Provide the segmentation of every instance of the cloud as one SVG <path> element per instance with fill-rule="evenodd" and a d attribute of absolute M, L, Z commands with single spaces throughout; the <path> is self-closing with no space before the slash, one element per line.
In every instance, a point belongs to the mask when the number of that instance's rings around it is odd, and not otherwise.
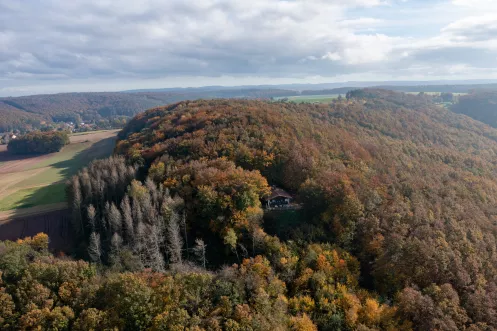
<path fill-rule="evenodd" d="M 448 35 L 456 41 L 483 41 L 487 42 L 491 40 L 497 40 L 497 13 L 493 13 L 480 16 L 474 16 L 455 21 L 444 28 L 442 32 Z"/>
<path fill-rule="evenodd" d="M 0 0 L 0 91 L 25 90 L 26 85 L 35 90 L 47 81 L 66 86 L 81 86 L 80 82 L 91 79 L 92 85 L 107 91 L 109 82 L 126 81 L 139 85 L 143 80 L 160 81 L 182 77 L 181 82 L 194 85 L 204 77 L 210 77 L 214 81 L 232 77 L 234 84 L 241 79 L 305 79 L 316 76 L 340 79 L 347 77 L 395 77 L 400 71 L 411 75 L 417 67 L 428 68 L 442 76 L 454 74 L 453 66 L 464 69 L 457 72 L 481 74 L 476 68 L 489 66 L 495 54 L 496 45 L 487 41 L 495 39 L 496 31 L 495 17 L 487 14 L 483 19 L 479 9 L 471 5 L 475 1 L 458 0 L 435 7 L 429 2 L 414 6 L 413 1 L 349 0 L 195 0 L 191 1 L 175 0 L 78 0 L 66 1 L 56 0 L 34 1 Z M 444 27 L 426 26 L 416 20 L 426 14 L 438 16 L 448 11 L 455 17 Z M 424 31 L 428 29 L 432 35 L 422 37 L 412 28 L 417 26 Z M 382 16 L 381 12 L 389 12 L 398 11 L 398 16 Z M 410 18 L 413 12 L 417 13 L 415 18 Z"/>
<path fill-rule="evenodd" d="M 342 60 L 342 59 L 341 55 L 336 52 L 329 52 L 327 53 L 321 57 L 321 59 L 326 60 L 334 61 L 338 61 Z M 315 59 L 317 58 L 313 57 L 311 57 Z"/>
<path fill-rule="evenodd" d="M 373 57 L 361 56 L 361 49 L 378 43 L 378 35 L 355 35 L 352 26 L 356 25 L 362 28 L 377 24 L 378 20 L 363 17 L 355 20 L 347 20 L 346 9 L 379 6 L 383 3 L 376 0 L 337 1 L 311 0 L 304 1 L 262 0 L 249 1 L 207 0 L 188 2 L 175 0 L 167 1 L 84 1 L 78 0 L 67 2 L 50 0 L 21 7 L 14 2 L 6 0 L 0 4 L 0 16 L 2 28 L 16 40 L 8 57 L 5 51 L 0 51 L 0 73 L 11 78 L 36 77 L 47 79 L 49 73 L 55 77 L 65 76 L 71 79 L 99 76 L 103 78 L 154 78 L 168 76 L 264 75 L 270 77 L 298 77 L 317 74 L 332 76 L 347 71 L 327 64 L 304 66 L 301 59 L 315 57 L 338 61 L 345 55 L 344 64 L 364 63 L 373 62 L 383 56 L 380 50 L 372 51 Z"/>

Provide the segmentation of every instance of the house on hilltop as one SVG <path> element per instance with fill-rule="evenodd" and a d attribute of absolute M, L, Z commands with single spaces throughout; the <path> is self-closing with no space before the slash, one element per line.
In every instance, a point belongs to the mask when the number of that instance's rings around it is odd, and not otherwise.
<path fill-rule="evenodd" d="M 18 137 L 15 134 L 11 133 L 6 133 L 4 134 L 0 134 L 0 144 L 8 144 L 12 139 L 16 139 Z"/>
<path fill-rule="evenodd" d="M 267 197 L 263 199 L 264 207 L 269 208 L 281 207 L 290 205 L 292 201 L 293 198 L 291 194 L 280 188 L 273 186 L 271 189 L 271 194 Z"/>

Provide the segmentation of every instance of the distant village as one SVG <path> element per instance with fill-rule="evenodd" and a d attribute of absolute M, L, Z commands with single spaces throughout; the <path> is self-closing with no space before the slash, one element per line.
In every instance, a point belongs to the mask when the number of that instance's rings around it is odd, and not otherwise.
<path fill-rule="evenodd" d="M 47 124 L 46 122 L 42 122 L 41 124 L 46 126 L 41 129 L 43 131 L 59 130 L 57 131 L 68 131 L 72 133 L 79 132 L 83 132 L 97 130 L 97 124 L 91 124 L 81 123 L 76 125 L 72 122 L 60 122 Z M 22 134 L 19 130 L 13 130 L 12 132 L 8 132 L 0 133 L 0 144 L 8 144 L 11 140 L 15 139 Z"/>

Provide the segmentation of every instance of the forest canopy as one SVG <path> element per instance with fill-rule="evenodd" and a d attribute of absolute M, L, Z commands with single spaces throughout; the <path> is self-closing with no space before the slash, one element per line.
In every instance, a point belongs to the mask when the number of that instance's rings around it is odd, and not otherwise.
<path fill-rule="evenodd" d="M 16 137 L 15 139 L 11 139 L 8 145 L 8 152 L 14 154 L 46 154 L 60 151 L 65 145 L 69 144 L 69 137 L 67 132 L 63 131 L 51 131 L 47 132 L 35 131 Z"/>
<path fill-rule="evenodd" d="M 284 324 L 288 329 L 353 330 L 490 330 L 497 327 L 497 255 L 496 250 L 497 130 L 433 104 L 430 97 L 370 89 L 353 93 L 329 105 L 239 100 L 211 100 L 189 101 L 152 109 L 136 116 L 121 132 L 112 158 L 95 162 L 71 179 L 67 190 L 77 244 L 76 256 L 84 258 L 116 275 L 131 274 L 135 277 L 145 270 L 162 277 L 179 273 L 183 279 L 194 270 L 212 275 L 229 275 L 245 292 L 234 291 L 233 285 L 226 285 L 224 294 L 205 301 L 217 314 L 206 308 L 201 313 L 182 306 L 185 324 L 200 318 L 199 328 L 209 329 L 212 322 L 224 329 L 265 329 Z M 286 211 L 263 210 L 261 200 L 269 194 L 272 184 L 283 188 L 295 197 L 298 209 Z M 141 324 L 140 328 L 150 328 L 153 318 Z M 263 278 L 253 279 L 254 272 Z M 136 316 L 151 316 L 143 312 Z M 215 316 L 216 322 L 205 316 Z"/>

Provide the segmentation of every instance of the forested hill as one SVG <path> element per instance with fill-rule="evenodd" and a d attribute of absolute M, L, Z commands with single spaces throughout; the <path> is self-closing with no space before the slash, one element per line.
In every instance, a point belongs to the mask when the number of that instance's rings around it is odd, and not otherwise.
<path fill-rule="evenodd" d="M 121 330 L 420 330 L 497 330 L 497 129 L 434 105 L 429 97 L 370 89 L 357 91 L 327 105 L 218 99 L 182 102 L 149 110 L 134 117 L 120 133 L 113 157 L 92 162 L 67 183 L 75 257 L 88 261 L 73 261 L 66 256 L 54 257 L 48 251 L 48 237 L 42 234 L 14 242 L 0 243 L 0 329 Z M 271 194 L 273 184 L 294 197 L 293 209 L 264 209 L 261 202 Z"/>
<path fill-rule="evenodd" d="M 452 105 L 451 110 L 457 113 L 461 113 L 480 121 L 488 124 L 494 127 L 497 127 L 497 91 L 487 90 L 477 90 L 467 95 L 459 96 L 459 102 Z"/>
<path fill-rule="evenodd" d="M 295 194 L 304 205 L 299 220 L 287 229 L 284 239 L 299 243 L 330 243 L 347 251 L 360 261 L 361 269 L 360 283 L 397 307 L 402 317 L 412 322 L 416 329 L 463 330 L 483 330 L 497 328 L 497 163 L 497 131 L 481 123 L 433 105 L 424 97 L 377 90 L 349 94 L 349 100 L 337 101 L 331 105 L 299 104 L 232 100 L 188 101 L 150 110 L 136 116 L 121 133 L 116 152 L 150 168 L 148 175 L 185 199 L 189 224 L 198 237 L 210 231 L 223 234 L 234 229 L 241 243 L 245 239 L 243 229 L 257 210 L 237 210 L 237 199 L 228 197 L 231 191 L 225 185 L 228 178 L 244 178 L 225 163 L 233 162 L 247 171 L 257 170 L 272 184 L 276 184 Z M 314 295 L 316 311 L 308 312 L 319 321 L 320 293 Z M 262 184 L 247 184 L 260 189 Z"/>
<path fill-rule="evenodd" d="M 65 93 L 49 95 L 40 95 L 0 98 L 0 133 L 14 130 L 29 131 L 43 128 L 54 122 L 95 123 L 99 121 L 111 121 L 118 118 L 122 123 L 123 117 L 131 117 L 149 108 L 174 103 L 185 100 L 224 98 L 267 99 L 297 96 L 322 95 L 344 95 L 349 92 L 358 89 L 353 86 L 319 90 L 311 89 L 312 85 L 294 86 L 302 89 L 286 89 L 268 86 L 258 87 L 214 87 L 134 91 L 122 92 L 86 93 Z M 455 112 L 462 113 L 496 127 L 495 112 L 495 85 L 486 85 L 450 85 L 386 86 L 380 88 L 387 90 L 411 92 L 457 92 L 470 93 L 470 95 L 459 97 L 460 103 L 455 103 L 452 108 Z"/>
<path fill-rule="evenodd" d="M 122 116 L 131 117 L 138 113 L 155 106 L 163 105 L 189 99 L 213 98 L 217 97 L 230 98 L 238 97 L 257 98 L 268 98 L 275 95 L 279 96 L 294 95 L 295 91 L 289 91 L 269 89 L 261 90 L 255 89 L 232 90 L 198 91 L 188 91 L 125 93 L 112 92 L 104 93 L 65 93 L 49 95 L 38 95 L 19 97 L 0 98 L 0 132 L 18 129 L 27 131 L 43 127 L 43 123 L 60 122 L 93 122 L 103 119 L 110 119 Z"/>
<path fill-rule="evenodd" d="M 150 97 L 146 95 L 138 95 L 115 93 L 64 93 L 66 94 L 44 95 L 40 95 L 11 98 L 0 98 L 0 132 L 8 131 L 16 129 L 23 130 L 31 130 L 39 128 L 43 126 L 43 122 L 72 122 L 77 123 L 81 121 L 96 121 L 100 119 L 106 119 L 118 116 L 132 116 L 139 112 L 149 108 L 167 103 L 166 98 L 162 98 Z"/>

